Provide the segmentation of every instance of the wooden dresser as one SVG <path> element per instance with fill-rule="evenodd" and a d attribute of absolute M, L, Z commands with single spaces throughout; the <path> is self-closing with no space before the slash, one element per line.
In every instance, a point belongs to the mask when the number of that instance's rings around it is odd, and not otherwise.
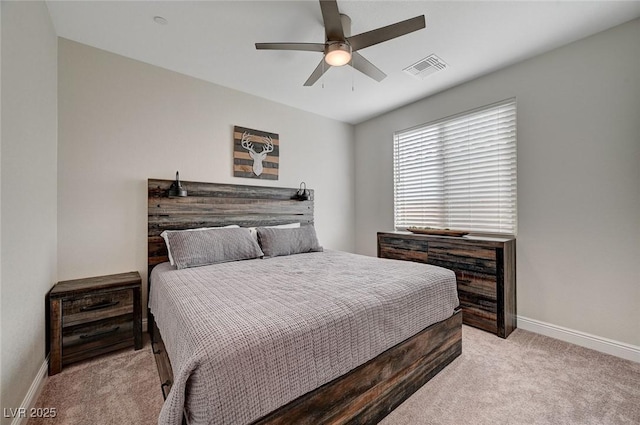
<path fill-rule="evenodd" d="M 50 352 L 49 375 L 54 375 L 60 372 L 65 365 L 111 351 L 127 347 L 134 346 L 136 350 L 142 348 L 141 279 L 138 271 L 119 274 L 58 282 L 48 294 L 48 337 Z"/>
<path fill-rule="evenodd" d="M 463 323 L 488 331 L 505 338 L 517 327 L 516 318 L 516 260 L 515 239 L 509 238 L 459 237 L 420 235 L 407 232 L 377 232 L 378 256 L 382 258 L 398 259 L 425 263 L 443 267 L 454 271 L 456 275 L 459 299 L 463 314 Z"/>

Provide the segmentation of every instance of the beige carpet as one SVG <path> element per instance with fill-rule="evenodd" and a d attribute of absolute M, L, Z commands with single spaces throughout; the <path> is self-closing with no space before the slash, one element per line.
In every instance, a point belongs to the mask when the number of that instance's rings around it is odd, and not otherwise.
<path fill-rule="evenodd" d="M 628 361 L 518 329 L 505 340 L 495 337 L 477 329 L 463 326 L 463 354 L 382 421 L 383 425 L 432 424 L 554 424 L 598 425 L 611 424 L 640 424 L 640 364 Z"/>
<path fill-rule="evenodd" d="M 159 379 L 150 344 L 146 337 L 145 344 L 141 350 L 135 351 L 131 349 L 119 351 L 65 367 L 61 373 L 47 378 L 47 382 L 38 400 L 36 407 L 50 408 L 55 406 L 58 415 L 52 419 L 30 419 L 28 425 L 143 425 L 157 424 L 157 418 L 163 402 Z"/>
<path fill-rule="evenodd" d="M 640 424 L 640 364 L 620 359 L 525 331 L 517 330 L 505 341 L 485 332 L 465 326 L 463 330 L 463 354 L 398 408 L 382 421 L 383 425 L 462 424 L 574 424 L 578 425 L 601 424 Z M 162 403 L 159 380 L 148 343 L 143 350 L 121 352 L 68 367 L 60 374 L 49 378 L 37 405 L 43 407 L 56 407 L 60 413 L 55 420 L 30 421 L 28 425 L 53 424 L 77 425 L 92 424 L 154 424 Z"/>

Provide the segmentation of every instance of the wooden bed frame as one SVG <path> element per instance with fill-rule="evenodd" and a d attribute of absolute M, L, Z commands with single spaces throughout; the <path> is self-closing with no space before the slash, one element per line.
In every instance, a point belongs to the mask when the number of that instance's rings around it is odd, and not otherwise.
<path fill-rule="evenodd" d="M 457 357 L 462 352 L 462 313 L 458 310 L 450 318 L 429 327 L 346 374 L 308 393 L 255 421 L 252 425 L 299 424 L 368 424 L 377 423 Z M 313 190 L 308 201 L 295 200 L 296 189 L 194 182 L 182 182 L 182 186 L 189 192 L 186 198 L 168 197 L 168 189 L 173 181 L 148 179 L 148 275 L 156 264 L 168 261 L 166 247 L 160 235 L 161 231 L 236 224 L 249 227 L 299 222 L 305 224 L 313 224 Z M 148 326 L 164 397 L 170 392 L 173 379 L 172 369 L 159 331 L 151 314 L 148 310 Z"/>

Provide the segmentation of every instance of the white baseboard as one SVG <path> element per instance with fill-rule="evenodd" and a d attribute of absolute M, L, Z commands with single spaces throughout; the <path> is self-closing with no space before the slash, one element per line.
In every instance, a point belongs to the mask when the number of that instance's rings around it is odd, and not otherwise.
<path fill-rule="evenodd" d="M 521 316 L 517 316 L 517 323 L 518 328 L 540 334 L 591 349 L 625 359 L 640 363 L 640 347 L 582 332 Z"/>
<path fill-rule="evenodd" d="M 26 409 L 26 417 L 15 416 L 10 425 L 22 425 L 27 423 L 30 409 L 34 407 L 40 394 L 44 387 L 44 385 L 48 376 L 48 372 L 49 356 L 47 356 L 42 364 L 20 406 Z"/>

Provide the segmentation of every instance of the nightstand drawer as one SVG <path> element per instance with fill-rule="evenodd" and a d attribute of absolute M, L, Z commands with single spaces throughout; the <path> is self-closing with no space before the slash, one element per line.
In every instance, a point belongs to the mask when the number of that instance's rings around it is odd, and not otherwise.
<path fill-rule="evenodd" d="M 63 327 L 73 326 L 80 323 L 84 323 L 132 313 L 133 311 L 133 290 L 121 290 L 102 293 L 93 294 L 82 297 L 70 299 L 63 299 L 62 304 L 63 318 L 62 316 Z"/>
<path fill-rule="evenodd" d="M 127 315 L 114 318 L 66 328 L 63 332 L 62 341 L 63 350 L 62 361 L 63 365 L 94 356 L 101 353 L 113 350 L 115 344 L 119 347 L 126 347 L 133 344 L 133 324 L 132 315 Z"/>

